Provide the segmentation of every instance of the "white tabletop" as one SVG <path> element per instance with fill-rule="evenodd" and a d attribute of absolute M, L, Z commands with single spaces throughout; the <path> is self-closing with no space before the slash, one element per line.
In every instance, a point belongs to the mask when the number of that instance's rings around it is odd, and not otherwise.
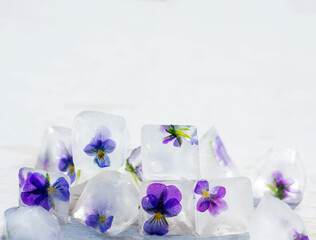
<path fill-rule="evenodd" d="M 0 5 L 0 188 L 0 213 L 9 207 L 17 205 L 17 170 L 23 166 L 34 166 L 43 133 L 51 124 L 71 127 L 73 117 L 82 110 L 97 110 L 126 116 L 133 146 L 140 144 L 140 128 L 147 123 L 182 123 L 197 124 L 200 135 L 214 124 L 223 139 L 232 158 L 246 176 L 252 177 L 254 167 L 259 163 L 262 156 L 271 146 L 288 146 L 298 150 L 304 162 L 308 177 L 306 192 L 303 202 L 296 210 L 303 218 L 311 239 L 316 238 L 316 149 L 315 145 L 316 127 L 316 33 L 316 2 L 311 0 L 250 1 L 166 0 L 119 0 L 21 1 L 1 0 Z"/>

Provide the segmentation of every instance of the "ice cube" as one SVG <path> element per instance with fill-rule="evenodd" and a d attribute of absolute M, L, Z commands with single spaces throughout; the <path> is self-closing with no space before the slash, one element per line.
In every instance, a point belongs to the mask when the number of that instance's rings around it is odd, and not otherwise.
<path fill-rule="evenodd" d="M 76 168 L 81 169 L 81 176 L 76 183 L 81 183 L 95 176 L 104 170 L 117 170 L 121 167 L 128 156 L 129 150 L 129 137 L 126 124 L 124 118 L 119 116 L 98 112 L 82 112 L 76 116 L 73 123 L 72 134 L 72 142 L 74 161 Z"/>
<path fill-rule="evenodd" d="M 294 212 L 287 204 L 280 200 L 267 194 L 262 198 L 250 222 L 249 227 L 249 233 L 252 240 L 309 240 L 306 237 L 306 231 L 302 220 L 299 215 Z"/>
<path fill-rule="evenodd" d="M 218 133 L 213 126 L 199 141 L 200 155 L 200 160 L 201 178 L 220 178 L 229 177 L 240 176 L 239 172 L 236 166 L 232 161 L 226 150 L 222 141 Z"/>
<path fill-rule="evenodd" d="M 195 228 L 194 215 L 194 205 L 193 192 L 194 182 L 188 180 L 178 181 L 172 180 L 174 181 L 155 181 L 143 182 L 140 186 L 140 231 L 142 235 L 179 235 L 192 234 Z"/>
<path fill-rule="evenodd" d="M 139 183 L 143 181 L 143 180 L 142 162 L 140 157 L 141 151 L 141 147 L 136 147 L 138 148 L 133 149 L 131 153 L 131 154 L 126 161 L 125 168 L 126 172 L 128 172 L 132 176 L 137 187 L 139 187 Z"/>
<path fill-rule="evenodd" d="M 76 172 L 73 161 L 71 142 L 71 129 L 63 127 L 56 126 L 52 126 L 47 129 L 44 135 L 40 152 L 37 163 L 36 168 L 41 169 L 48 171 L 58 172 L 62 172 L 66 174 L 70 177 L 72 184 L 76 180 L 76 176 L 80 176 L 80 169 Z"/>
<path fill-rule="evenodd" d="M 293 209 L 302 201 L 305 185 L 306 177 L 304 168 L 301 159 L 296 151 L 288 148 L 278 148 L 274 147 L 269 150 L 265 155 L 263 163 L 259 166 L 253 186 L 254 195 L 255 201 L 256 206 L 260 200 L 264 195 L 265 193 L 269 193 L 290 205 Z"/>
<path fill-rule="evenodd" d="M 249 222 L 254 210 L 253 206 L 252 189 L 250 180 L 245 177 L 236 177 L 234 178 L 227 178 L 204 180 L 197 181 L 194 189 L 195 197 L 195 205 L 194 209 L 195 213 L 196 233 L 198 237 L 210 237 L 230 235 L 243 234 L 247 232 Z"/>
<path fill-rule="evenodd" d="M 143 173 L 145 178 L 152 180 L 171 180 L 194 179 L 199 179 L 200 175 L 199 158 L 199 150 L 197 138 L 196 129 L 194 126 L 184 125 L 146 125 L 142 128 L 141 139 L 141 156 L 143 163 Z"/>
<path fill-rule="evenodd" d="M 73 216 L 82 223 L 93 228 L 98 231 L 110 235 L 114 235 L 126 229 L 137 219 L 138 213 L 138 193 L 135 186 L 130 179 L 130 178 L 116 171 L 105 171 L 93 178 L 88 182 L 79 199 L 73 211 Z"/>
<path fill-rule="evenodd" d="M 7 240 L 23 240 L 27 239 L 38 240 L 62 240 L 63 238 L 60 226 L 56 217 L 42 208 L 37 206 L 28 207 L 17 207 L 11 208 L 5 211 L 4 216 L 5 220 L 4 227 L 4 234 Z"/>
<path fill-rule="evenodd" d="M 21 168 L 19 172 L 19 200 L 20 206 L 40 206 L 53 214 L 57 216 L 58 219 L 61 224 L 66 224 L 68 219 L 69 205 L 69 198 L 70 194 L 69 192 L 70 178 L 66 175 L 62 173 L 46 172 L 48 171 L 43 170 L 28 168 Z"/>

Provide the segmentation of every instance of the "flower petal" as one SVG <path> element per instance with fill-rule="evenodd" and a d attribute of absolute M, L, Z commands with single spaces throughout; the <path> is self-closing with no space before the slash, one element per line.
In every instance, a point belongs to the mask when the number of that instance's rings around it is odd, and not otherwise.
<path fill-rule="evenodd" d="M 21 168 L 19 171 L 18 178 L 19 176 L 19 186 L 20 188 L 23 187 L 24 183 L 25 183 L 25 179 L 23 173 L 24 168 Z"/>
<path fill-rule="evenodd" d="M 202 195 L 202 191 L 204 190 L 209 191 L 209 184 L 207 180 L 200 180 L 202 181 L 198 181 L 194 190 L 195 193 L 201 195 Z"/>
<path fill-rule="evenodd" d="M 67 175 L 70 177 L 71 183 L 72 184 L 76 179 L 76 171 L 74 170 L 75 171 L 71 174 L 69 171 Z"/>
<path fill-rule="evenodd" d="M 96 228 L 95 227 L 97 226 L 98 222 L 98 218 L 99 218 L 98 214 L 92 214 L 88 215 L 85 221 L 85 224 L 88 226 Z"/>
<path fill-rule="evenodd" d="M 95 140 L 101 140 L 102 142 L 110 138 L 111 136 L 111 131 L 105 126 L 100 126 L 96 131 L 96 133 L 94 139 Z"/>
<path fill-rule="evenodd" d="M 64 157 L 60 159 L 58 166 L 59 170 L 63 172 L 67 171 L 69 163 L 69 159 L 66 157 Z"/>
<path fill-rule="evenodd" d="M 162 143 L 165 144 L 166 144 L 175 139 L 175 136 L 174 138 L 171 134 L 170 136 L 164 138 Z"/>
<path fill-rule="evenodd" d="M 176 186 L 172 185 L 168 185 L 168 187 L 167 185 L 163 191 L 165 192 L 164 197 L 164 202 L 166 202 L 170 199 L 171 199 L 175 198 L 174 199 L 178 200 L 179 203 L 182 199 L 182 195 L 180 191 Z"/>
<path fill-rule="evenodd" d="M 33 173 L 29 175 L 28 176 L 26 182 L 23 188 L 23 191 L 27 192 L 38 189 L 44 191 L 46 191 L 46 187 L 50 185 L 50 184 L 46 178 L 45 177 L 45 176 L 39 173 Z"/>
<path fill-rule="evenodd" d="M 209 209 L 208 209 L 212 216 L 216 216 L 220 214 L 220 212 L 226 211 L 228 209 L 228 205 L 227 205 L 226 201 L 220 198 L 213 200 L 210 204 Z"/>
<path fill-rule="evenodd" d="M 226 167 L 230 162 L 231 164 L 231 160 L 228 154 L 227 153 L 222 141 L 221 140 L 219 136 L 216 136 L 214 140 L 214 151 L 219 161 L 222 162 Z"/>
<path fill-rule="evenodd" d="M 178 137 L 174 140 L 173 145 L 175 147 L 180 147 L 182 143 L 181 137 Z"/>
<path fill-rule="evenodd" d="M 97 147 L 96 143 L 92 142 L 87 145 L 86 146 L 83 150 L 86 154 L 90 156 L 94 156 L 96 155 L 98 150 L 98 145 Z"/>
<path fill-rule="evenodd" d="M 177 215 L 181 212 L 182 208 L 182 206 L 178 200 L 174 198 L 173 198 L 169 200 L 165 203 L 162 214 L 166 217 L 173 217 Z"/>
<path fill-rule="evenodd" d="M 115 140 L 114 142 L 112 139 L 107 139 L 106 141 L 102 142 L 102 148 L 105 153 L 112 153 L 114 150 L 116 146 Z"/>
<path fill-rule="evenodd" d="M 197 203 L 197 206 L 196 207 L 197 211 L 201 212 L 205 212 L 210 206 L 210 200 L 206 198 L 202 197 L 200 198 L 199 199 Z"/>
<path fill-rule="evenodd" d="M 160 130 L 160 131 L 164 133 L 167 132 L 168 128 L 169 130 L 169 125 L 161 125 Z"/>
<path fill-rule="evenodd" d="M 153 214 L 157 212 L 158 200 L 153 194 L 150 194 L 142 198 L 142 206 L 145 211 L 150 214 Z"/>
<path fill-rule="evenodd" d="M 166 185 L 165 184 L 157 183 L 152 183 L 154 184 L 150 184 L 147 189 L 147 195 L 151 194 L 155 196 L 158 200 L 159 199 L 163 191 L 166 187 Z"/>
<path fill-rule="evenodd" d="M 153 217 L 152 217 L 146 221 L 143 227 L 144 231 L 148 234 L 153 235 L 159 235 L 161 236 L 166 234 L 167 232 L 168 234 L 168 224 L 165 218 L 161 218 L 161 220 L 155 220 L 153 215 Z"/>
<path fill-rule="evenodd" d="M 110 162 L 110 158 L 106 155 L 105 154 L 103 158 L 99 158 L 97 155 L 94 159 L 94 161 L 100 168 L 109 167 L 111 163 Z"/>
<path fill-rule="evenodd" d="M 69 201 L 69 195 L 70 197 L 69 188 L 69 184 L 65 178 L 61 177 L 56 180 L 56 181 L 53 185 L 53 187 L 55 187 L 57 191 L 56 192 L 53 196 L 53 197 L 58 199 L 62 201 Z"/>
<path fill-rule="evenodd" d="M 113 216 L 110 216 L 106 218 L 106 222 L 102 223 L 99 223 L 100 227 L 100 231 L 103 233 L 109 229 L 109 227 L 110 229 L 112 224 L 113 218 Z"/>
<path fill-rule="evenodd" d="M 222 198 L 226 195 L 226 191 L 225 187 L 219 186 L 217 186 L 213 188 L 212 191 L 212 196 L 215 198 Z"/>

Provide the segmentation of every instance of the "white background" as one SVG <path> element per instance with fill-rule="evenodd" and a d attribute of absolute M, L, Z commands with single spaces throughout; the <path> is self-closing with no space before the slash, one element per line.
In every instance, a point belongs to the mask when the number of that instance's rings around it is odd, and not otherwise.
<path fill-rule="evenodd" d="M 215 125 L 223 139 L 232 158 L 246 176 L 251 176 L 253 169 L 270 146 L 288 146 L 298 150 L 304 162 L 308 175 L 307 193 L 302 204 L 297 210 L 303 217 L 311 236 L 316 233 L 316 210 L 314 201 L 310 199 L 316 192 L 316 76 L 316 0 L 267 0 L 263 1 L 185 0 L 118 0 L 22 1 L 0 0 L 0 7 L 0 192 L 0 211 L 17 204 L 17 170 L 24 165 L 33 166 L 44 131 L 51 124 L 71 127 L 73 117 L 82 110 L 97 110 L 122 115 L 127 120 L 133 146 L 140 144 L 140 128 L 147 123 L 181 123 L 197 125 L 201 136 L 210 126 Z"/>

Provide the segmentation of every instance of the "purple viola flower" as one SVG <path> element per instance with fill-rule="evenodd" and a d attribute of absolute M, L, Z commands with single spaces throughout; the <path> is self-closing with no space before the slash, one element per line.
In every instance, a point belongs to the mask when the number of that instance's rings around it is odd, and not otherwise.
<path fill-rule="evenodd" d="M 309 237 L 307 235 L 299 234 L 296 230 L 294 233 L 294 240 L 309 240 Z"/>
<path fill-rule="evenodd" d="M 224 166 L 226 166 L 230 164 L 231 163 L 231 159 L 227 153 L 222 141 L 220 137 L 216 135 L 213 141 L 210 141 L 210 146 L 219 162 L 223 163 Z"/>
<path fill-rule="evenodd" d="M 74 167 L 72 151 L 71 145 L 67 148 L 64 142 L 60 142 L 60 147 L 59 162 L 58 167 L 61 172 L 67 172 L 67 174 L 70 178 L 71 182 L 71 184 L 75 181 L 76 177 L 75 167 Z"/>
<path fill-rule="evenodd" d="M 126 170 L 132 174 L 137 185 L 138 183 L 138 181 L 142 181 L 143 179 L 142 162 L 138 161 L 141 151 L 141 147 L 138 147 L 133 150 L 130 156 L 126 161 Z"/>
<path fill-rule="evenodd" d="M 149 214 L 153 216 L 146 221 L 143 227 L 144 231 L 148 234 L 153 235 L 164 235 L 168 233 L 168 223 L 166 218 L 174 217 L 180 213 L 182 209 L 182 205 L 180 203 L 182 198 L 182 194 L 176 186 L 172 185 L 167 186 L 163 184 L 159 183 L 154 183 L 149 185 L 147 189 L 147 195 L 142 198 L 142 206 L 145 211 Z"/>
<path fill-rule="evenodd" d="M 85 147 L 83 151 L 88 155 L 90 156 L 94 156 L 94 163 L 96 163 L 100 168 L 109 167 L 111 164 L 108 154 L 112 153 L 115 150 L 116 144 L 114 140 L 110 139 L 111 135 L 110 131 L 107 127 L 103 126 L 102 126 L 97 129 L 95 136 L 91 140 L 89 144 Z"/>
<path fill-rule="evenodd" d="M 173 142 L 173 146 L 177 147 L 181 147 L 182 143 L 183 143 L 183 139 L 187 141 L 191 144 L 192 144 L 191 137 L 185 133 L 183 132 L 190 130 L 188 127 L 184 127 L 176 125 L 162 125 L 160 128 L 160 130 L 164 133 L 168 133 L 168 136 L 164 137 L 162 142 L 163 144 L 167 144 L 171 141 L 175 141 Z"/>
<path fill-rule="evenodd" d="M 209 211 L 211 215 L 215 217 L 216 216 L 225 211 L 229 208 L 226 202 L 223 198 L 224 198 L 226 194 L 226 190 L 225 187 L 220 186 L 216 186 L 210 190 L 209 189 L 209 185 L 208 181 L 204 180 L 200 180 L 202 181 L 198 181 L 194 190 L 196 194 L 202 195 L 202 197 L 198 200 L 197 205 L 197 211 L 201 212 L 205 212 L 207 210 Z"/>
<path fill-rule="evenodd" d="M 54 204 L 54 198 L 62 201 L 69 201 L 69 185 L 66 179 L 62 177 L 58 178 L 55 183 L 51 185 L 50 180 L 48 173 L 47 172 L 46 177 L 43 175 L 37 172 L 30 174 L 27 178 L 21 194 L 21 198 L 24 204 L 31 206 L 41 206 L 45 209 L 49 211 L 50 209 L 55 207 Z"/>
<path fill-rule="evenodd" d="M 112 222 L 114 217 L 112 216 L 108 216 L 104 213 L 96 210 L 95 209 L 92 213 L 87 216 L 85 221 L 86 225 L 99 230 L 103 233 L 109 229 L 111 228 Z"/>
<path fill-rule="evenodd" d="M 285 199 L 286 198 L 290 198 L 290 195 L 293 193 L 299 193 L 301 192 L 290 187 L 294 184 L 294 180 L 289 178 L 284 178 L 282 173 L 279 171 L 274 171 L 272 174 L 271 184 L 267 184 L 267 186 L 272 192 L 274 197 L 278 198 L 281 200 Z"/>

